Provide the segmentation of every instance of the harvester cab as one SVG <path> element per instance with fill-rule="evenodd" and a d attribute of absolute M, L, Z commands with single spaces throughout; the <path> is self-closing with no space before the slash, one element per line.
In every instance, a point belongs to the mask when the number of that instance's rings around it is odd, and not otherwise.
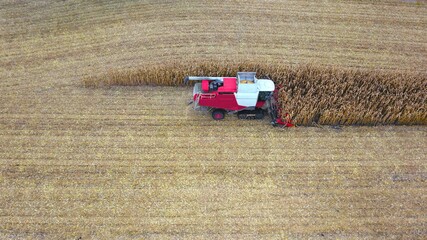
<path fill-rule="evenodd" d="M 193 81 L 201 81 L 194 84 L 192 101 L 195 110 L 203 110 L 212 112 L 212 117 L 216 120 L 220 120 L 224 118 L 226 113 L 237 113 L 238 119 L 262 119 L 267 112 L 272 119 L 272 125 L 293 126 L 289 119 L 285 121 L 281 119 L 275 95 L 276 90 L 274 82 L 269 79 L 258 79 L 255 72 L 238 72 L 236 77 L 207 77 L 189 76 L 185 78 L 184 82 Z"/>

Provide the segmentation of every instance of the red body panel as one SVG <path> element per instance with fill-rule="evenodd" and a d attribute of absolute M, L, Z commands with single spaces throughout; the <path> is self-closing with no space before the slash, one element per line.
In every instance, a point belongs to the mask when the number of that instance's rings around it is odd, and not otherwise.
<path fill-rule="evenodd" d="M 194 101 L 198 100 L 198 105 L 206 107 L 209 107 L 217 109 L 223 109 L 229 111 L 236 111 L 245 109 L 246 107 L 238 105 L 237 101 L 234 94 L 237 90 L 237 78 L 233 77 L 223 77 L 223 83 L 221 87 L 219 87 L 217 91 L 209 92 L 209 86 L 210 80 L 202 80 L 202 89 L 203 93 L 195 94 L 194 97 Z M 262 106 L 264 103 L 262 101 Z"/>
<path fill-rule="evenodd" d="M 201 106 L 211 107 L 217 109 L 224 109 L 230 111 L 243 110 L 241 109 L 247 108 L 246 107 L 238 105 L 235 97 L 234 94 L 223 94 L 216 92 L 212 92 L 214 93 L 204 93 L 200 94 L 200 98 L 196 93 L 195 98 L 195 99 L 199 98 L 199 100 L 198 104 Z"/>
<path fill-rule="evenodd" d="M 223 78 L 223 86 L 218 88 L 218 92 L 227 92 L 232 93 L 237 92 L 237 82 L 236 84 L 237 79 L 232 77 L 225 77 L 227 78 Z"/>
<path fill-rule="evenodd" d="M 202 91 L 204 92 L 208 92 L 209 90 L 209 81 L 207 80 L 203 80 L 202 83 Z"/>
<path fill-rule="evenodd" d="M 266 101 L 257 101 L 256 106 L 254 107 L 258 108 L 262 108 L 264 106 L 265 102 Z"/>

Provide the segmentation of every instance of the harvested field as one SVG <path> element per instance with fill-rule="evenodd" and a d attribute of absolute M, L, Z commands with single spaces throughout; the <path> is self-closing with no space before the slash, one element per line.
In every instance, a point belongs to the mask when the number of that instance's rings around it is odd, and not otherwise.
<path fill-rule="evenodd" d="M 270 127 L 267 121 L 240 121 L 229 115 L 224 122 L 211 121 L 209 115 L 198 114 L 184 104 L 191 94 L 189 88 L 155 87 L 121 87 L 109 89 L 80 89 L 74 92 L 69 88 L 51 90 L 49 95 L 42 93 L 35 95 L 41 102 L 17 109 L 2 105 L 3 112 L 1 122 L 1 186 L 1 237 L 68 238 L 88 237 L 161 238 L 173 236 L 195 238 L 253 238 L 310 237 L 351 238 L 425 236 L 427 222 L 425 209 L 427 180 L 425 156 L 426 156 L 427 132 L 425 127 L 389 127 L 307 128 L 279 129 Z"/>
<path fill-rule="evenodd" d="M 152 86 L 85 88 L 80 81 L 87 77 L 165 64 L 169 62 L 212 60 L 258 59 L 262 62 L 277 61 L 289 66 L 308 63 L 317 66 L 355 69 L 425 73 L 427 62 L 427 18 L 425 1 L 270 1 L 266 2 L 178 1 L 160 3 L 147 1 L 0 1 L 0 202 L 0 239 L 70 239 L 243 238 L 247 239 L 274 238 L 380 238 L 423 239 L 427 237 L 426 182 L 427 130 L 426 126 L 395 126 L 279 129 L 270 127 L 267 121 L 240 121 L 230 115 L 222 122 L 211 121 L 209 116 L 197 113 L 185 104 L 192 94 L 189 87 L 156 87 Z"/>

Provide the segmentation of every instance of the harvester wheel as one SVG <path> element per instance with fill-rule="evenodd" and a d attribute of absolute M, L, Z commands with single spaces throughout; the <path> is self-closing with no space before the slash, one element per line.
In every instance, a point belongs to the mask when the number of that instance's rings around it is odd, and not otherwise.
<path fill-rule="evenodd" d="M 259 109 L 258 109 L 256 113 L 255 119 L 263 119 L 264 118 L 264 114 L 263 110 Z"/>
<path fill-rule="evenodd" d="M 224 119 L 225 115 L 225 111 L 220 109 L 216 109 L 212 111 L 212 115 L 213 119 L 217 120 L 221 120 Z"/>

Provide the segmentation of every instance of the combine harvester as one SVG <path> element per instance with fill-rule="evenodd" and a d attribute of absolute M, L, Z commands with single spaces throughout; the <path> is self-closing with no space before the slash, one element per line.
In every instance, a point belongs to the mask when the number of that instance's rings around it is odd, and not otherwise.
<path fill-rule="evenodd" d="M 238 119 L 262 119 L 267 112 L 270 116 L 272 125 L 290 127 L 294 126 L 290 119 L 282 120 L 280 116 L 280 111 L 277 106 L 277 91 L 274 82 L 268 79 L 256 79 L 256 72 L 238 72 L 236 77 L 201 77 L 189 76 L 185 78 L 184 82 L 193 81 L 202 81 L 195 84 L 193 90 L 193 99 L 190 103 L 194 103 L 194 110 L 211 111 L 213 119 L 218 120 L 224 119 L 226 113 L 230 114 L 237 113 Z M 288 119 L 289 114 L 286 114 Z"/>

